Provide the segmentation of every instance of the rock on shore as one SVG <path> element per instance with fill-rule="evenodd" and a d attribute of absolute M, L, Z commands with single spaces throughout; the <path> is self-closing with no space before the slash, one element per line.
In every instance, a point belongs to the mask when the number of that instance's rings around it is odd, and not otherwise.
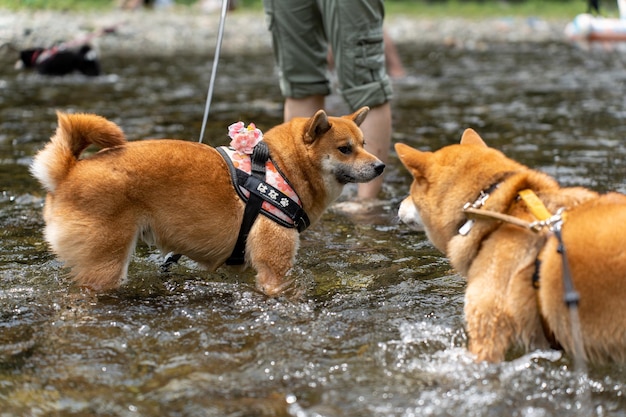
<path fill-rule="evenodd" d="M 57 42 L 79 39 L 104 28 L 115 26 L 115 33 L 95 38 L 93 42 L 99 50 L 101 56 L 131 54 L 170 55 L 181 53 L 213 54 L 219 21 L 219 13 L 207 13 L 192 7 L 175 6 L 165 9 L 147 9 L 131 11 L 117 10 L 84 13 L 45 11 L 21 11 L 15 12 L 0 10 L 0 44 L 10 43 L 14 47 L 20 49 L 35 46 L 50 46 Z M 467 47 L 484 42 L 513 42 L 528 41 L 539 42 L 565 39 L 563 30 L 567 21 L 545 21 L 538 19 L 510 18 L 496 18 L 477 20 L 458 18 L 440 19 L 418 18 L 388 14 L 386 18 L 386 28 L 397 43 L 435 43 Z M 240 53 L 271 49 L 271 41 L 263 13 L 243 10 L 237 10 L 227 15 L 222 49 L 224 53 Z"/>

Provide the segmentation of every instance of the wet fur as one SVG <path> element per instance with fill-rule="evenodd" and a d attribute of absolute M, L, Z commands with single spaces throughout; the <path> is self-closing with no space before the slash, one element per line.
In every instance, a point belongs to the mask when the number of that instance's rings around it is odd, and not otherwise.
<path fill-rule="evenodd" d="M 555 180 L 540 172 L 532 170 L 506 157 L 498 151 L 488 147 L 473 130 L 469 129 L 462 136 L 461 144 L 449 146 L 434 152 L 421 152 L 403 144 L 396 144 L 397 155 L 414 177 L 409 197 L 402 202 L 399 214 L 405 223 L 423 226 L 430 241 L 448 256 L 454 268 L 467 279 L 465 302 L 465 317 L 469 341 L 468 348 L 478 359 L 495 362 L 502 361 L 510 348 L 520 346 L 526 349 L 547 348 L 549 344 L 541 324 L 542 315 L 558 342 L 569 352 L 573 351 L 569 314 L 563 300 L 562 270 L 561 257 L 557 252 L 557 239 L 547 231 L 534 233 L 513 225 L 490 220 L 477 220 L 468 236 L 458 235 L 458 229 L 467 220 L 461 208 L 467 202 L 474 202 L 480 193 L 495 183 L 500 183 L 485 204 L 484 209 L 511 215 L 530 222 L 535 220 L 522 200 L 516 198 L 519 190 L 532 189 L 552 213 L 566 207 L 563 236 L 576 289 L 581 297 L 579 308 L 586 359 L 593 362 L 626 362 L 626 196 L 618 193 L 601 194 L 579 187 L 561 188 Z M 541 261 L 539 290 L 533 289 L 532 280 L 537 257 Z"/>
<path fill-rule="evenodd" d="M 243 215 L 244 204 L 235 192 L 226 163 L 214 148 L 202 144 L 176 140 L 148 140 L 127 142 L 121 129 L 114 123 L 96 115 L 58 113 L 59 126 L 51 141 L 35 157 L 30 170 L 48 192 L 44 209 L 45 237 L 51 248 L 70 268 L 75 281 L 80 285 L 102 291 L 118 288 L 126 279 L 128 266 L 137 240 L 143 239 L 164 251 L 184 254 L 212 271 L 223 264 L 234 248 Z M 264 136 L 274 162 L 290 181 L 312 223 L 317 221 L 329 204 L 338 197 L 345 182 L 366 182 L 381 174 L 385 164 L 363 149 L 363 135 L 358 127 L 369 111 L 366 107 L 349 116 L 329 117 L 321 110 L 310 118 L 297 118 L 269 130 Z M 269 295 L 280 295 L 292 283 L 284 277 L 292 266 L 300 242 L 297 230 L 281 226 L 264 216 L 259 216 L 251 229 L 246 246 L 246 263 L 257 269 L 256 283 L 259 290 Z M 92 156 L 80 159 L 81 153 L 91 144 L 103 149 Z"/>

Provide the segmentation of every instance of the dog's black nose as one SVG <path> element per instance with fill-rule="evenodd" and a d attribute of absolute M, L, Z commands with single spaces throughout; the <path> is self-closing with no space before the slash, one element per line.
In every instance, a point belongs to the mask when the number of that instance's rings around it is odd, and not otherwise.
<path fill-rule="evenodd" d="M 377 175 L 379 175 L 383 173 L 385 166 L 385 164 L 381 162 L 377 164 L 376 164 L 374 168 Z"/>

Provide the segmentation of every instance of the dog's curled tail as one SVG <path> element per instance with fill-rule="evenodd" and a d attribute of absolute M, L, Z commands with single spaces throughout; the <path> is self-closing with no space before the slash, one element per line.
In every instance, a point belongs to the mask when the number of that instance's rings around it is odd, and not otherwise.
<path fill-rule="evenodd" d="M 68 114 L 57 111 L 58 126 L 55 134 L 50 141 L 35 157 L 30 169 L 33 176 L 38 179 L 48 192 L 54 192 L 58 185 L 67 175 L 78 160 L 79 156 L 89 145 L 93 144 L 101 148 L 108 148 L 126 144 L 125 135 L 116 124 L 100 116 L 92 114 Z"/>

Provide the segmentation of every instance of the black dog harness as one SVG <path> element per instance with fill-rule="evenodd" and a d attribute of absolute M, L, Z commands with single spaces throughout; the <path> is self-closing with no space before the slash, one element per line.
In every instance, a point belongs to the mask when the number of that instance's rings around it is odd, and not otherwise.
<path fill-rule="evenodd" d="M 254 148 L 252 155 L 248 156 L 229 147 L 222 146 L 217 149 L 227 163 L 235 189 L 242 200 L 246 203 L 243 220 L 240 229 L 236 245 L 231 255 L 226 261 L 226 265 L 242 265 L 245 261 L 245 247 L 248 235 L 259 213 L 264 215 L 284 227 L 295 228 L 300 232 L 304 231 L 310 224 L 310 220 L 301 205 L 299 198 L 285 177 L 278 169 L 271 160 L 269 150 L 265 142 L 261 141 Z M 266 182 L 266 175 L 268 171 L 274 174 L 271 178 L 279 178 L 276 184 L 272 184 L 269 178 Z"/>

